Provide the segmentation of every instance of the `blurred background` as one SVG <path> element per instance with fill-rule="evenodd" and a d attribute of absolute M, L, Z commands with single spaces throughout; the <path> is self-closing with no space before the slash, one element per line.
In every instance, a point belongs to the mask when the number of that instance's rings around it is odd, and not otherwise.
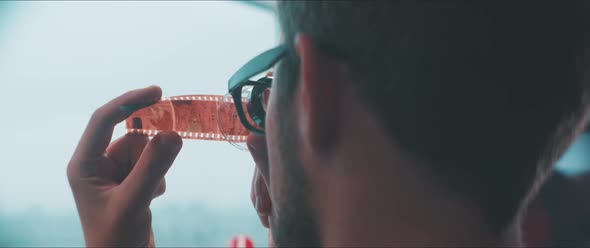
<path fill-rule="evenodd" d="M 279 33 L 271 2 L 201 1 L 158 2 L 72 1 L 50 2 L 42 1 L 0 1 L 0 82 L 3 92 L 0 102 L 3 116 L 0 126 L 2 140 L 0 149 L 0 246 L 80 246 L 84 244 L 81 228 L 65 172 L 67 163 L 92 112 L 108 100 L 128 90 L 156 84 L 162 86 L 165 96 L 188 94 L 224 94 L 227 89 L 227 80 L 235 70 L 252 57 L 276 44 Z M 266 245 L 266 232 L 260 224 L 249 198 L 250 185 L 254 166 L 248 153 L 236 149 L 227 142 L 187 141 L 167 177 L 167 193 L 153 202 L 154 229 L 157 244 L 161 246 L 226 246 L 232 236 L 238 234 L 250 235 L 258 246 Z M 589 161 L 590 138 L 586 133 L 559 163 L 557 169 L 568 176 L 590 171 L 585 161 Z M 116 128 L 115 137 L 124 134 L 123 125 Z"/>
<path fill-rule="evenodd" d="M 278 36 L 271 2 L 203 1 L 159 2 L 71 1 L 0 1 L 0 82 L 3 92 L 0 102 L 4 115 L 0 124 L 2 140 L 0 149 L 0 246 L 84 246 L 81 228 L 65 172 L 70 157 L 93 110 L 125 91 L 156 84 L 162 87 L 165 96 L 188 94 L 226 94 L 228 78 L 244 63 L 259 53 L 274 46 Z M 254 165 L 249 153 L 238 150 L 226 142 L 191 141 L 186 142 L 167 178 L 167 193 L 153 202 L 154 228 L 157 244 L 164 246 L 226 246 L 231 236 L 243 233 L 251 236 L 258 245 L 266 244 L 266 232 L 260 224 L 249 197 Z M 114 137 L 124 135 L 124 126 L 118 125 Z"/>

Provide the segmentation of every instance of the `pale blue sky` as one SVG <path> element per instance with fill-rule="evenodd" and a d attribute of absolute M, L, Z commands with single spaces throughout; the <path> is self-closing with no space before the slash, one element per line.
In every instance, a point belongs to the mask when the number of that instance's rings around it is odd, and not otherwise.
<path fill-rule="evenodd" d="M 4 12 L 0 32 L 0 83 L 4 92 L 0 100 L 5 116 L 0 124 L 2 136 L 0 163 L 0 210 L 15 211 L 31 207 L 38 207 L 48 211 L 71 211 L 75 209 L 65 174 L 66 165 L 92 111 L 103 103 L 125 91 L 154 84 L 162 86 L 165 96 L 185 94 L 224 94 L 227 89 L 226 81 L 236 69 L 253 56 L 275 45 L 275 23 L 272 13 L 239 3 L 219 1 L 210 2 L 198 1 L 164 2 L 65 1 L 61 2 L 25 1 L 12 3 L 8 12 Z M 162 198 L 155 201 L 154 208 L 171 203 L 203 202 L 218 208 L 238 207 L 250 209 L 249 188 L 253 171 L 253 163 L 248 153 L 238 150 L 224 142 L 191 141 L 185 141 L 184 148 L 167 176 L 167 192 Z M 119 124 L 115 136 L 123 135 L 123 128 Z"/>

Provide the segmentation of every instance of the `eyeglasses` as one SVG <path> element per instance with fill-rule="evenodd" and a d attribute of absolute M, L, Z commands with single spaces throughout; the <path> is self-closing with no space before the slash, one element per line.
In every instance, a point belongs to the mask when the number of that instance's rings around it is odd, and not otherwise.
<path fill-rule="evenodd" d="M 270 88 L 272 85 L 273 77 L 269 76 L 264 77 L 255 81 L 249 79 L 269 69 L 273 66 L 282 58 L 287 54 L 287 45 L 280 45 L 261 54 L 250 60 L 243 66 L 229 79 L 228 86 L 228 92 L 225 97 L 232 97 L 240 120 L 244 127 L 254 134 L 261 135 L 265 135 L 265 128 L 264 124 L 266 113 L 266 105 L 270 92 Z"/>
<path fill-rule="evenodd" d="M 218 106 L 220 111 L 231 107 L 236 110 L 241 123 L 247 130 L 254 134 L 262 136 L 265 135 L 265 122 L 267 105 L 273 80 L 272 74 L 267 74 L 263 77 L 256 80 L 251 80 L 251 78 L 268 70 L 287 54 L 287 45 L 281 45 L 266 51 L 252 59 L 240 68 L 228 81 L 228 92 Z M 240 149 L 247 150 L 245 144 L 237 142 L 231 139 L 227 139 L 231 144 Z M 230 133 L 222 127 L 220 127 L 222 133 Z M 226 106 L 231 104 L 233 106 Z"/>
<path fill-rule="evenodd" d="M 228 92 L 225 96 L 211 95 L 187 95 L 165 98 L 153 104 L 146 104 L 135 106 L 123 106 L 121 110 L 125 112 L 134 112 L 126 119 L 126 126 L 128 133 L 134 133 L 153 136 L 162 131 L 176 131 L 183 139 L 226 140 L 235 146 L 243 150 L 247 150 L 245 143 L 249 134 L 265 135 L 266 104 L 270 93 L 273 77 L 269 74 L 255 81 L 249 79 L 269 69 L 287 53 L 286 45 L 281 45 L 258 55 L 243 66 L 231 77 L 228 83 Z"/>

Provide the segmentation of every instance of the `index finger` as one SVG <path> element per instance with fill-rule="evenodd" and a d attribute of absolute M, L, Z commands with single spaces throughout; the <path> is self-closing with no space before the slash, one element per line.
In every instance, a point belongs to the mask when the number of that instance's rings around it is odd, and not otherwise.
<path fill-rule="evenodd" d="M 95 111 L 92 116 L 79 142 L 72 159 L 77 161 L 95 158 L 104 154 L 111 140 L 115 125 L 122 121 L 132 113 L 120 107 L 131 105 L 153 103 L 162 97 L 162 90 L 156 86 L 151 86 L 146 88 L 130 91 L 112 100 Z"/>

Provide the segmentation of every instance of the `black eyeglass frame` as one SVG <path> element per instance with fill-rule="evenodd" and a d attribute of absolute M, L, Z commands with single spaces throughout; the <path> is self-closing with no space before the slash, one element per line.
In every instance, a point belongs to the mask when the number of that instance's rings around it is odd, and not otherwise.
<path fill-rule="evenodd" d="M 249 79 L 252 77 L 267 70 L 273 66 L 288 53 L 288 46 L 284 44 L 266 51 L 250 60 L 235 73 L 231 77 L 228 82 L 228 92 L 232 97 L 239 117 L 242 124 L 249 131 L 257 135 L 263 136 L 265 135 L 265 131 L 255 127 L 249 123 L 242 102 L 242 88 L 245 86 L 261 86 L 270 88 L 272 85 L 272 80 L 262 80 L 254 81 Z"/>

